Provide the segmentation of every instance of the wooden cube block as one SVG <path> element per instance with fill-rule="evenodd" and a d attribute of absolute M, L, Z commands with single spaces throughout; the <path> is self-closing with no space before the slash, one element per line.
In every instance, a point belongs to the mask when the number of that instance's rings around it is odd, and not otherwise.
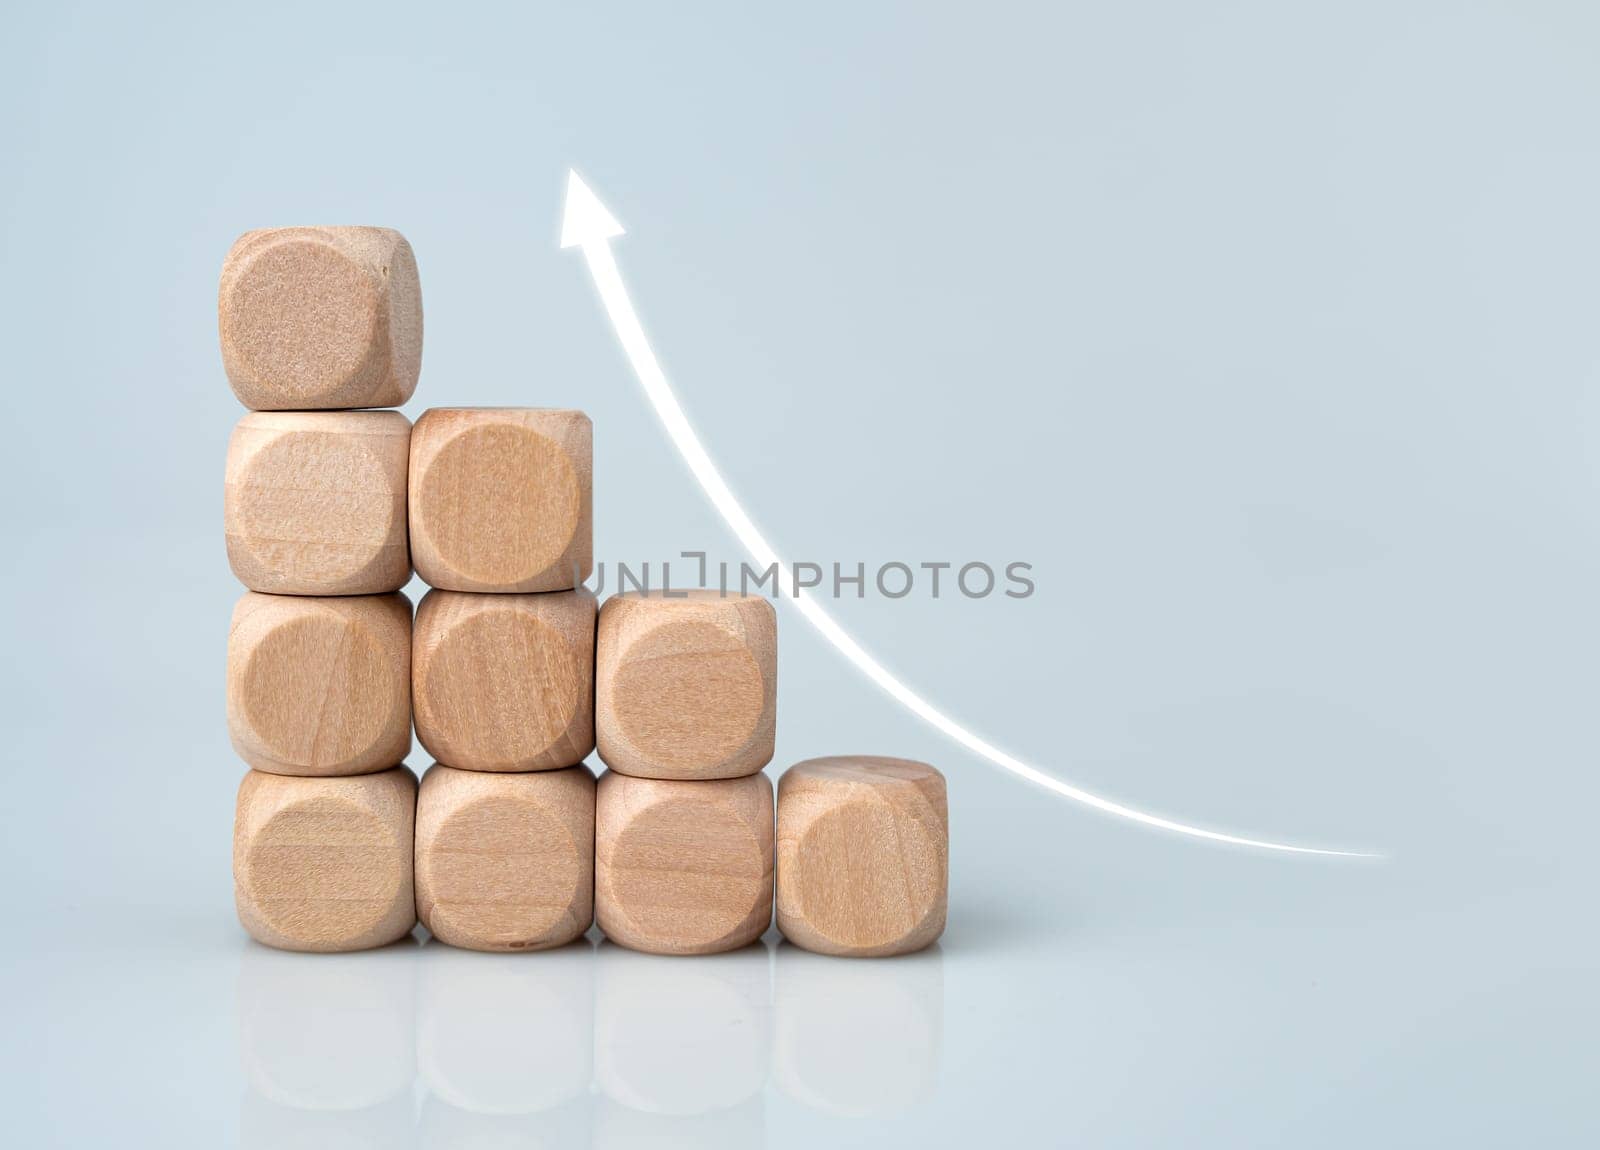
<path fill-rule="evenodd" d="M 765 774 L 711 781 L 681 781 L 638 778 L 607 771 L 597 787 L 596 838 L 596 918 L 608 938 L 627 948 L 661 954 L 708 954 L 735 949 L 757 940 L 771 923 L 773 889 L 773 789 Z"/>
<path fill-rule="evenodd" d="M 224 369 L 239 400 L 253 410 L 310 410 L 399 406 L 413 395 L 420 371 L 423 335 L 422 303 L 417 266 L 411 247 L 401 234 L 391 229 L 370 227 L 291 227 L 248 232 L 235 242 L 224 263 L 219 292 L 219 327 Z"/>
<path fill-rule="evenodd" d="M 593 749 L 593 667 L 596 602 L 592 592 L 579 590 L 547 594 L 491 595 L 431 590 L 419 605 L 414 633 L 412 673 L 414 718 L 418 738 L 439 762 L 464 770 L 514 772 L 560 769 L 581 762 Z"/>
<path fill-rule="evenodd" d="M 230 441 L 226 466 L 224 512 L 228 559 L 237 578 L 252 590 L 278 594 L 323 595 L 375 594 L 403 588 L 411 573 L 407 543 L 406 486 L 411 426 L 400 412 L 252 413 L 238 423 Z"/>
<path fill-rule="evenodd" d="M 419 575 L 434 588 L 475 592 L 541 592 L 576 588 L 592 571 L 592 425 L 585 413 L 567 410 L 495 408 L 430 409 L 418 419 L 411 441 L 410 529 L 413 558 Z"/>
<path fill-rule="evenodd" d="M 401 594 L 332 598 L 275 596 L 248 592 L 236 603 L 229 635 L 227 678 L 227 716 L 233 746 L 252 768 L 278 774 L 312 776 L 352 775 L 385 770 L 398 764 L 409 752 L 411 740 L 410 668 L 412 620 L 410 602 Z"/>
<path fill-rule="evenodd" d="M 577 939 L 593 922 L 595 777 L 582 765 L 549 772 L 500 774 L 465 771 L 435 763 L 422 778 L 418 799 L 415 862 L 418 917 L 436 938 L 452 945 L 478 950 L 503 951 L 548 949 Z"/>
<path fill-rule="evenodd" d="M 340 778 L 294 778 L 251 771 L 239 788 L 234 835 L 235 899 L 241 923 L 256 940 L 281 949 L 322 952 L 359 950 L 391 943 L 407 935 L 415 924 L 412 851 L 417 781 L 408 769 L 400 767 L 380 773 Z"/>
<path fill-rule="evenodd" d="M 759 596 L 720 595 L 716 590 L 690 590 L 683 599 L 657 592 L 633 592 L 609 598 L 602 607 L 597 638 L 596 720 L 599 755 L 609 767 L 623 774 L 660 779 L 715 779 L 740 777 L 759 771 L 773 756 L 776 713 L 776 616 L 771 602 Z"/>
<path fill-rule="evenodd" d="M 943 932 L 947 907 L 948 821 L 945 779 L 935 768 L 921 762 L 868 756 L 816 758 L 792 766 L 779 781 L 777 825 L 777 921 L 786 938 L 805 949 L 832 955 L 877 956 L 905 953 L 930 945 Z"/>

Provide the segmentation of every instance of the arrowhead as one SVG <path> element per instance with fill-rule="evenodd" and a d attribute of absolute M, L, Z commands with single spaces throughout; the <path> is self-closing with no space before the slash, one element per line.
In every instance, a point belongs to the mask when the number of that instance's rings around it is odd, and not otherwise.
<path fill-rule="evenodd" d="M 562 249 L 603 241 L 624 234 L 624 230 L 576 172 L 569 170 L 560 241 Z"/>

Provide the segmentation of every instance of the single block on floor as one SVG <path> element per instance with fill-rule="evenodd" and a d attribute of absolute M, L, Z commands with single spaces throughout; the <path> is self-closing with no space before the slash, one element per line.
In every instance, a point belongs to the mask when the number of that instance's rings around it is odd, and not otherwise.
<path fill-rule="evenodd" d="M 422 301 L 416 261 L 408 241 L 393 229 L 370 227 L 293 227 L 250 231 L 238 239 L 225 260 L 219 290 L 219 330 L 224 369 L 239 400 L 252 410 L 317 410 L 400 406 L 413 395 L 420 371 L 423 335 Z"/>
<path fill-rule="evenodd" d="M 759 596 L 723 595 L 715 590 L 656 592 L 632 592 L 607 598 L 600 612 L 596 659 L 596 730 L 600 756 L 607 766 L 623 774 L 660 779 L 719 779 L 745 776 L 761 770 L 773 756 L 776 724 L 776 616 L 771 602 Z"/>
<path fill-rule="evenodd" d="M 664 954 L 706 954 L 736 949 L 757 940 L 771 923 L 773 888 L 773 788 L 762 773 L 736 779 L 693 781 L 643 779 L 607 771 L 598 783 L 596 821 L 596 919 L 609 939 L 631 949 Z"/>
<path fill-rule="evenodd" d="M 273 594 L 320 595 L 376 594 L 401 589 L 410 578 L 406 509 L 410 424 L 398 411 L 365 412 L 260 412 L 247 415 L 235 426 L 227 453 L 224 502 L 225 535 L 230 564 L 237 578 L 252 590 Z"/>
<path fill-rule="evenodd" d="M 271 773 L 308 776 L 354 775 L 385 770 L 398 764 L 410 750 L 411 726 L 410 668 L 412 619 L 410 602 L 400 593 L 327 599 L 247 593 L 236 603 L 229 635 L 226 690 L 228 725 L 234 748 L 251 767 Z"/>
<path fill-rule="evenodd" d="M 591 592 L 581 589 L 557 593 L 501 595 L 430 591 L 419 604 L 414 631 L 412 669 L 414 718 L 418 739 L 438 761 L 463 770 L 516 772 L 558 769 L 578 764 L 594 749 L 593 672 L 596 602 Z"/>
<path fill-rule="evenodd" d="M 832 955 L 881 956 L 916 951 L 934 942 L 944 930 L 947 902 L 948 820 L 945 778 L 926 763 L 869 755 L 811 759 L 791 767 L 779 780 L 777 806 L 777 923 L 786 938 L 805 949 Z"/>
<path fill-rule="evenodd" d="M 411 441 L 409 530 L 413 557 L 419 576 L 434 588 L 466 592 L 511 593 L 558 591 L 578 587 L 592 570 L 592 425 L 586 414 L 568 409 L 454 408 L 428 410 L 418 419 Z"/>
<path fill-rule="evenodd" d="M 324 952 L 361 950 L 393 942 L 408 934 L 416 923 L 413 881 L 413 836 L 417 781 L 408 769 L 399 767 L 376 774 L 333 778 L 296 778 L 251 771 L 238 791 L 234 836 L 234 870 L 236 905 L 242 926 L 258 941 L 281 949 Z"/>
<path fill-rule="evenodd" d="M 537 773 L 499 774 L 460 770 L 437 763 L 424 774 L 418 795 L 415 864 L 418 917 L 437 939 L 455 946 L 486 951 L 540 950 L 569 943 L 587 931 L 593 920 L 595 778 L 584 765 Z"/>

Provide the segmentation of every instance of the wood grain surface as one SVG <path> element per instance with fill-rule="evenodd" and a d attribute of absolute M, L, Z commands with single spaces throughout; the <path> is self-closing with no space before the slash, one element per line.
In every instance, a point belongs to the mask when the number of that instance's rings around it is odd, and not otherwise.
<path fill-rule="evenodd" d="M 259 412 L 245 416 L 235 427 L 228 447 L 224 492 L 224 519 L 228 558 L 236 577 L 251 590 L 277 594 L 320 595 L 374 594 L 403 588 L 411 573 L 407 541 L 406 493 L 411 425 L 398 411 L 370 412 Z"/>
<path fill-rule="evenodd" d="M 775 741 L 777 658 L 775 609 L 760 596 L 721 596 L 717 590 L 680 591 L 681 599 L 657 590 L 612 596 L 602 606 L 598 628 L 596 679 L 596 731 L 600 756 L 611 769 L 634 776 L 665 779 L 722 779 L 753 774 L 771 761 Z"/>
<path fill-rule="evenodd" d="M 251 771 L 238 789 L 234 839 L 235 900 L 241 924 L 258 941 L 281 949 L 324 952 L 361 950 L 395 941 L 409 933 L 416 923 L 413 884 L 413 831 L 417 781 L 408 769 L 400 767 L 380 773 L 342 778 L 296 778 Z"/>
<path fill-rule="evenodd" d="M 411 440 L 410 529 L 413 558 L 419 575 L 434 588 L 480 592 L 541 592 L 575 588 L 592 570 L 592 426 L 587 414 L 567 409 L 451 408 L 427 410 L 418 420 Z"/>
<path fill-rule="evenodd" d="M 546 772 L 505 774 L 466 771 L 435 763 L 423 776 L 418 799 L 415 864 L 418 917 L 436 938 L 455 946 L 488 951 L 538 950 L 563 945 L 585 933 L 593 919 L 595 777 L 584 765 Z"/>
<path fill-rule="evenodd" d="M 779 780 L 777 806 L 777 922 L 786 939 L 806 949 L 831 955 L 880 956 L 907 953 L 928 946 L 942 934 L 946 920 L 948 869 L 948 818 L 945 779 L 933 766 L 908 760 L 865 756 L 809 759 L 790 768 Z"/>
<path fill-rule="evenodd" d="M 291 227 L 248 232 L 237 240 L 224 262 L 219 289 L 219 331 L 225 372 L 240 402 L 253 410 L 312 410 L 399 406 L 415 391 L 421 365 L 423 324 L 420 284 L 414 253 L 405 238 L 392 229 L 368 227 Z"/>
<path fill-rule="evenodd" d="M 235 605 L 229 635 L 226 684 L 228 726 L 233 745 L 243 759 L 257 770 L 286 775 L 327 776 L 369 773 L 396 766 L 406 755 L 411 745 L 410 667 L 412 618 L 410 602 L 401 594 L 331 598 L 278 596 L 247 592 Z"/>
<path fill-rule="evenodd" d="M 596 832 L 596 918 L 608 938 L 631 949 L 664 954 L 706 954 L 735 949 L 758 939 L 771 923 L 773 891 L 773 789 L 765 774 L 710 781 L 657 780 L 632 777 L 609 771 L 601 776 L 597 791 Z"/>
<path fill-rule="evenodd" d="M 546 594 L 479 594 L 433 590 L 419 604 L 414 632 L 412 671 L 414 720 L 418 739 L 438 761 L 460 769 L 509 772 L 546 770 L 573 766 L 594 750 L 593 671 L 596 602 L 592 593 L 584 589 Z"/>

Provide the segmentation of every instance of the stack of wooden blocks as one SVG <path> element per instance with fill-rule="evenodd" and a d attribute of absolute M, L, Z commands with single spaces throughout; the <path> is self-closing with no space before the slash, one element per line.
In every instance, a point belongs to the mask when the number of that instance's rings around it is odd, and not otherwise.
<path fill-rule="evenodd" d="M 708 591 L 627 593 L 598 604 L 583 584 L 592 572 L 592 425 L 578 410 L 433 408 L 412 424 L 393 409 L 412 397 L 422 364 L 422 301 L 416 263 L 408 242 L 392 229 L 342 227 L 252 231 L 236 242 L 223 267 L 218 311 L 224 366 L 235 393 L 248 408 L 228 447 L 225 512 L 228 559 L 247 592 L 233 611 L 226 701 L 233 745 L 251 768 L 239 789 L 234 836 L 235 892 L 241 923 L 260 942 L 297 951 L 348 951 L 395 942 L 421 922 L 441 942 L 484 951 L 539 950 L 575 941 L 594 923 L 617 944 L 655 953 L 704 955 L 756 941 L 773 921 L 794 944 L 828 954 L 885 955 L 920 949 L 939 937 L 945 921 L 948 859 L 945 780 L 924 763 L 862 756 L 807 760 L 785 772 L 775 793 L 763 770 L 775 753 L 776 615 L 767 599 Z M 436 761 L 419 783 L 404 763 L 413 728 Z M 401 591 L 413 568 L 431 588 L 415 611 Z M 597 781 L 583 761 L 595 748 L 609 769 Z"/>

